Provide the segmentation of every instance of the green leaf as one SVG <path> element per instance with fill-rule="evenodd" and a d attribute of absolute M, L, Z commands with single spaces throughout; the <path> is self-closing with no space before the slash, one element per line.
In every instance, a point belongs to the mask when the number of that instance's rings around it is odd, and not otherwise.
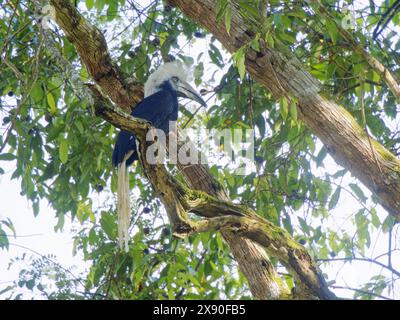
<path fill-rule="evenodd" d="M 326 27 L 327 29 L 331 39 L 335 46 L 338 38 L 338 33 L 337 28 L 335 22 L 329 20 L 327 21 L 326 22 Z"/>
<path fill-rule="evenodd" d="M 225 11 L 225 26 L 228 33 L 229 34 L 230 34 L 231 24 L 232 13 L 232 9 L 230 4 L 228 4 Z"/>
<path fill-rule="evenodd" d="M 223 58 L 219 50 L 215 45 L 211 44 L 209 45 L 210 47 L 209 54 L 210 58 L 214 64 L 221 68 L 224 66 L 223 59 Z"/>
<path fill-rule="evenodd" d="M 347 169 L 343 169 L 336 172 L 336 173 L 331 176 L 336 179 L 340 177 L 343 177 L 347 171 Z M 321 150 L 322 152 L 322 149 Z"/>
<path fill-rule="evenodd" d="M 194 70 L 194 74 L 195 82 L 196 85 L 200 85 L 202 81 L 202 79 L 204 72 L 204 66 L 203 62 L 201 62 L 197 64 Z"/>
<path fill-rule="evenodd" d="M 238 61 L 238 68 L 239 74 L 241 79 L 243 79 L 245 75 L 245 71 L 244 54 L 243 57 L 242 55 Z"/>
<path fill-rule="evenodd" d="M 369 4 L 371 13 L 374 14 L 375 14 L 375 4 L 373 0 L 369 0 Z"/>
<path fill-rule="evenodd" d="M 7 218 L 7 220 L 0 221 L 1 222 L 5 225 L 10 229 L 14 236 L 15 238 L 16 234 L 16 231 L 14 226 L 10 218 Z"/>
<path fill-rule="evenodd" d="M 53 96 L 51 92 L 48 92 L 47 95 L 47 100 L 49 108 L 50 113 L 53 115 L 54 115 L 58 112 L 57 111 L 56 103 Z"/>
<path fill-rule="evenodd" d="M 60 143 L 59 146 L 59 155 L 61 162 L 65 164 L 68 160 L 68 145 L 67 141 L 63 139 Z"/>
<path fill-rule="evenodd" d="M 32 203 L 33 212 L 35 217 L 39 214 L 39 203 L 40 202 L 36 201 Z"/>
<path fill-rule="evenodd" d="M 9 242 L 8 237 L 7 235 L 1 227 L 0 225 L 0 248 L 4 248 L 8 250 L 9 246 Z"/>
<path fill-rule="evenodd" d="M 85 204 L 84 202 L 80 202 L 78 205 L 77 213 L 76 215 L 78 219 L 81 224 L 87 220 L 89 218 L 91 210 L 91 205 L 89 204 Z"/>
<path fill-rule="evenodd" d="M 274 46 L 275 42 L 273 37 L 270 32 L 268 32 L 265 37 L 265 39 L 267 42 L 269 46 L 269 47 L 274 48 Z"/>
<path fill-rule="evenodd" d="M 241 79 L 243 79 L 245 75 L 245 47 L 241 47 L 243 48 L 238 49 L 234 55 L 233 54 L 233 58 L 236 64 L 236 66 L 238 69 L 239 74 Z"/>
<path fill-rule="evenodd" d="M 64 214 L 59 214 L 57 217 L 58 220 L 56 226 L 55 225 L 54 229 L 56 232 L 58 231 L 61 231 L 63 227 L 65 222 L 65 218 Z"/>
<path fill-rule="evenodd" d="M 282 223 L 285 229 L 292 235 L 293 235 L 293 228 L 290 217 L 287 213 L 286 216 L 286 217 L 282 219 Z"/>
<path fill-rule="evenodd" d="M 240 9 L 256 18 L 260 16 L 260 14 L 255 7 L 251 6 L 250 1 L 241 1 L 240 4 Z"/>
<path fill-rule="evenodd" d="M 118 7 L 119 5 L 117 1 L 109 1 L 108 5 L 107 14 L 107 20 L 109 21 L 113 20 L 117 16 L 116 14 L 118 11 Z"/>
<path fill-rule="evenodd" d="M 88 236 L 89 242 L 92 246 L 93 245 L 95 244 L 99 237 L 98 236 L 94 228 L 92 228 L 89 233 L 89 238 Z"/>
<path fill-rule="evenodd" d="M 33 279 L 31 279 L 27 281 L 26 282 L 25 284 L 28 289 L 32 290 L 35 284 L 35 280 Z"/>
<path fill-rule="evenodd" d="M 44 98 L 43 91 L 41 87 L 38 83 L 35 83 L 31 90 L 30 94 L 31 98 L 32 96 L 36 102 L 36 103 L 40 103 L 43 98 Z"/>
<path fill-rule="evenodd" d="M 329 202 L 328 207 L 329 210 L 333 209 L 337 204 L 340 196 L 341 188 L 342 187 L 338 186 L 332 196 Z"/>
<path fill-rule="evenodd" d="M 280 100 L 280 105 L 279 112 L 282 118 L 282 119 L 286 120 L 288 113 L 288 102 L 286 97 L 285 96 L 281 96 L 283 97 Z"/>
<path fill-rule="evenodd" d="M 15 289 L 15 287 L 11 285 L 9 286 L 8 286 L 4 289 L 0 290 L 0 296 L 7 292 Z M 0 246 L 1 248 L 1 243 Z"/>
<path fill-rule="evenodd" d="M 162 47 L 165 42 L 168 38 L 169 34 L 167 32 L 163 32 L 159 34 L 158 37 L 160 41 L 160 46 Z"/>
<path fill-rule="evenodd" d="M 337 236 L 336 233 L 330 232 L 328 237 L 328 241 L 329 245 L 331 248 L 335 253 L 339 251 L 339 250 L 336 240 L 337 240 Z"/>
<path fill-rule="evenodd" d="M 381 225 L 380 221 L 375 208 L 371 208 L 370 211 L 371 217 L 371 221 L 375 228 L 379 228 Z"/>
<path fill-rule="evenodd" d="M 349 185 L 352 190 L 360 200 L 364 203 L 366 202 L 367 198 L 364 194 L 360 187 L 356 184 L 352 183 Z"/>
<path fill-rule="evenodd" d="M 86 0 L 85 3 L 86 1 L 86 6 L 88 10 L 91 10 L 92 9 L 94 4 L 94 0 Z"/>
<path fill-rule="evenodd" d="M 96 7 L 99 14 L 103 9 L 106 3 L 106 0 L 97 0 L 96 3 Z"/>
<path fill-rule="evenodd" d="M 228 0 L 217 0 L 215 8 L 216 8 L 216 21 L 219 22 L 223 16 L 226 8 L 228 4 Z"/>
<path fill-rule="evenodd" d="M 2 153 L 4 154 L 0 154 L 0 161 L 11 161 L 17 158 L 16 157 L 14 154 L 10 153 Z"/>
<path fill-rule="evenodd" d="M 392 230 L 392 229 L 396 222 L 396 219 L 391 215 L 387 215 L 387 216 L 384 221 L 382 225 L 382 231 L 385 233 L 390 232 L 388 231 Z"/>
<path fill-rule="evenodd" d="M 310 234 L 310 228 L 304 219 L 300 217 L 298 217 L 298 220 L 301 228 L 306 234 Z"/>
<path fill-rule="evenodd" d="M 286 32 L 286 29 L 285 32 L 280 32 L 278 33 L 279 37 L 280 40 L 284 40 L 288 42 L 289 44 L 296 43 L 296 39 L 294 35 L 292 35 Z"/>
<path fill-rule="evenodd" d="M 295 103 L 291 103 L 290 106 L 290 112 L 291 118 L 295 121 L 297 121 L 297 107 Z"/>
<path fill-rule="evenodd" d="M 259 37 L 260 39 L 259 35 L 261 34 L 257 34 L 257 36 L 252 40 L 250 44 L 251 48 L 257 52 L 261 51 L 260 50 Z"/>
<path fill-rule="evenodd" d="M 76 121 L 75 124 L 75 125 L 77 128 L 79 132 L 79 133 L 83 135 L 84 133 L 84 129 L 82 123 L 80 121 Z"/>
<path fill-rule="evenodd" d="M 102 212 L 100 223 L 102 228 L 107 235 L 110 239 L 115 239 L 116 235 L 116 225 L 114 217 L 110 214 L 106 212 Z"/>

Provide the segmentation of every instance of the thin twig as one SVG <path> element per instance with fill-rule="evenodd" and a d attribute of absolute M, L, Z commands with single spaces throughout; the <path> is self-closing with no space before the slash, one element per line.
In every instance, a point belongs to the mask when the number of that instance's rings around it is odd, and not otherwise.
<path fill-rule="evenodd" d="M 373 263 L 379 266 L 388 270 L 397 276 L 400 277 L 400 272 L 391 267 L 380 262 L 369 258 L 364 258 L 352 257 L 350 258 L 335 258 L 319 259 L 315 260 L 318 261 L 324 262 L 339 261 L 346 261 L 344 262 L 351 261 L 359 261 Z"/>
<path fill-rule="evenodd" d="M 372 296 L 378 297 L 385 300 L 393 300 L 393 299 L 371 292 L 366 291 L 359 289 L 343 286 L 339 286 L 333 285 L 329 287 L 335 289 L 344 289 L 353 291 L 367 295 Z"/>

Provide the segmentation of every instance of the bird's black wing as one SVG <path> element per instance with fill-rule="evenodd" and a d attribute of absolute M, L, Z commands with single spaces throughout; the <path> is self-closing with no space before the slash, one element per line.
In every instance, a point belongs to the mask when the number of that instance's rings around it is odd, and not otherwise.
<path fill-rule="evenodd" d="M 161 90 L 141 101 L 134 109 L 131 114 L 132 116 L 149 121 L 153 126 L 168 132 L 169 121 L 177 121 L 178 107 L 177 100 L 169 91 Z M 133 134 L 122 129 L 118 135 L 116 143 L 114 147 L 112 158 L 113 165 L 116 166 L 122 162 L 127 154 L 131 151 L 133 151 L 132 155 L 127 160 L 127 164 L 128 166 L 138 159 L 136 147 L 136 140 Z"/>
<path fill-rule="evenodd" d="M 160 128 L 167 132 L 165 125 L 169 120 L 177 120 L 178 110 L 177 98 L 174 99 L 172 93 L 166 90 L 161 90 L 146 98 L 139 104 L 135 107 L 131 114 L 132 116 L 147 120 L 156 128 Z"/>

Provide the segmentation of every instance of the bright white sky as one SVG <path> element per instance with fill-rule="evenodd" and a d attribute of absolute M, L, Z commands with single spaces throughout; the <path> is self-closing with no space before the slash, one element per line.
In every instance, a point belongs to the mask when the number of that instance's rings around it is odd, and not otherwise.
<path fill-rule="evenodd" d="M 1 166 L 6 170 L 6 174 L 0 176 L 0 199 L 1 203 L 0 220 L 7 217 L 11 219 L 17 232 L 17 238 L 10 237 L 10 251 L 0 250 L 0 289 L 4 289 L 11 281 L 18 279 L 19 267 L 14 267 L 8 270 L 8 265 L 11 259 L 15 257 L 20 257 L 24 252 L 37 258 L 39 257 L 33 251 L 43 255 L 52 254 L 56 255 L 58 261 L 64 266 L 80 266 L 79 269 L 84 269 L 84 265 L 80 256 L 72 257 L 72 238 L 73 234 L 68 231 L 71 229 L 71 223 L 69 219 L 65 219 L 64 233 L 54 231 L 54 227 L 57 223 L 54 212 L 45 202 L 41 202 L 39 215 L 35 218 L 33 214 L 33 211 L 26 198 L 20 195 L 21 190 L 19 181 L 10 179 L 12 173 L 16 168 L 10 165 L 6 166 L 4 161 Z M 27 297 L 31 297 L 31 292 L 27 291 Z M 8 296 L 7 293 L 0 297 L 4 298 Z"/>
<path fill-rule="evenodd" d="M 52 254 L 57 255 L 57 260 L 65 267 L 76 266 L 76 272 L 85 270 L 86 265 L 79 254 L 75 258 L 72 254 L 73 233 L 71 230 L 74 225 L 67 219 L 65 219 L 64 233 L 55 232 L 54 227 L 57 223 L 54 212 L 47 204 L 45 200 L 41 202 L 39 215 L 35 218 L 32 210 L 25 197 L 20 196 L 20 183 L 16 180 L 9 180 L 14 169 L 13 163 L 2 162 L 1 165 L 7 174 L 0 176 L 0 220 L 8 217 L 13 221 L 18 237 L 9 239 L 11 243 L 9 252 L 4 250 L 0 251 L 0 290 L 4 288 L 14 280 L 18 279 L 19 269 L 15 267 L 7 270 L 10 259 L 20 256 L 24 253 L 35 255 L 31 250 L 43 255 Z M 354 262 L 344 266 L 339 262 L 332 262 L 330 267 L 326 268 L 327 264 L 322 265 L 322 270 L 329 275 L 329 280 L 337 279 L 336 285 L 356 288 L 367 281 L 371 276 L 380 272 L 382 268 L 363 262 Z M 353 215 L 359 206 L 353 198 L 342 191 L 340 201 L 336 209 L 329 212 L 332 218 L 327 221 L 333 228 L 350 230 L 354 229 Z M 387 235 L 375 232 L 372 237 L 371 249 L 365 255 L 371 258 L 385 252 L 387 243 Z M 197 40 L 196 45 L 188 45 L 185 49 L 185 54 L 196 58 L 199 52 L 208 52 L 207 40 Z M 314 172 L 322 176 L 325 171 L 334 172 L 340 169 L 329 156 L 325 161 L 325 169 L 318 169 L 314 168 Z M 202 58 L 206 68 L 204 79 L 210 79 L 214 70 L 208 60 L 208 55 L 204 54 Z M 344 297 L 352 297 L 353 291 L 334 290 L 338 295 Z M 393 265 L 400 265 L 400 256 L 393 255 Z M 378 209 L 379 216 L 382 222 L 387 215 L 382 209 Z M 354 182 L 348 173 L 343 185 Z M 216 76 L 216 84 L 224 72 L 220 71 Z M 31 297 L 31 292 L 27 291 L 23 293 L 25 298 Z M 0 299 L 9 296 L 7 294 L 0 295 Z M 321 148 L 321 143 L 317 143 L 317 150 Z M 399 235 L 395 235 L 394 239 L 399 239 Z M 75 229 L 79 229 L 79 225 L 75 225 Z M 369 195 L 368 190 L 364 194 Z M 35 296 L 37 300 L 41 296 Z M 385 264 L 385 260 L 380 260 Z"/>

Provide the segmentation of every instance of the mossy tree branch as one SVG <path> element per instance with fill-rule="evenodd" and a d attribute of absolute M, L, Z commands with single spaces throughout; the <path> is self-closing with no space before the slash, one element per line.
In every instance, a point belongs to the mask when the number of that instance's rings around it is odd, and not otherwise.
<path fill-rule="evenodd" d="M 109 53 L 106 41 L 103 34 L 95 27 L 86 21 L 73 5 L 73 2 L 64 0 L 50 0 L 50 4 L 55 8 L 56 22 L 64 31 L 68 39 L 75 47 L 88 71 L 89 74 L 109 97 L 115 103 L 129 113 L 132 107 L 137 103 L 143 99 L 143 90 L 142 86 L 138 85 L 134 79 L 127 81 L 117 65 L 113 62 Z"/>

